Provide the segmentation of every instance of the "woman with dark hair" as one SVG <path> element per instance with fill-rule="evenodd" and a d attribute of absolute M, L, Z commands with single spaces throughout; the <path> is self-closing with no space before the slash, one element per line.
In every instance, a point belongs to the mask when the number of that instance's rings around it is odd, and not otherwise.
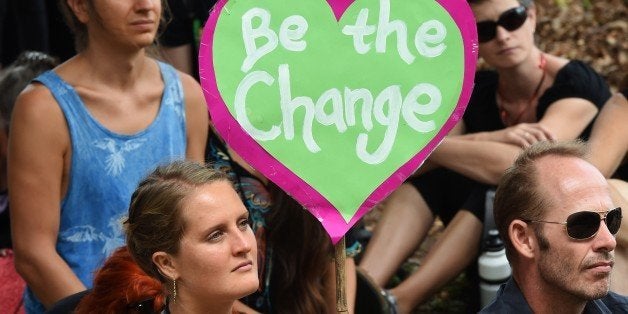
<path fill-rule="evenodd" d="M 479 54 L 492 69 L 476 73 L 474 90 L 463 118 L 435 150 L 426 163 L 433 167 L 423 167 L 418 175 L 410 179 L 391 195 L 385 203 L 383 216 L 380 220 L 360 265 L 383 287 L 400 265 L 424 239 L 437 214 L 446 226 L 445 231 L 422 261 L 422 265 L 408 278 L 386 293 L 392 303 L 397 302 L 400 312 L 407 313 L 456 276 L 477 258 L 485 222 L 490 226 L 492 214 L 485 212 L 487 203 L 492 209 L 491 195 L 504 170 L 508 168 L 522 149 L 538 141 L 565 140 L 588 137 L 593 120 L 610 95 L 608 85 L 592 68 L 578 60 L 570 60 L 543 52 L 536 46 L 534 37 L 538 13 L 531 0 L 469 0 L 470 5 L 477 22 Z M 386 262 L 382 262 L 382 256 L 387 256 Z"/>
<path fill-rule="evenodd" d="M 154 44 L 162 13 L 162 0 L 137 0 L 119 1 L 97 0 L 60 0 L 60 4 L 75 35 L 78 54 L 52 70 L 41 75 L 18 97 L 12 118 L 9 152 L 9 189 L 16 268 L 28 284 L 25 301 L 28 313 L 38 313 L 64 297 L 92 286 L 93 273 L 113 250 L 124 243 L 120 219 L 125 215 L 132 192 L 139 180 L 158 164 L 178 159 L 189 158 L 202 162 L 208 124 L 207 110 L 200 87 L 194 79 L 150 57 L 146 51 Z"/>
<path fill-rule="evenodd" d="M 257 239 L 260 283 L 259 290 L 240 301 L 256 311 L 264 313 L 337 313 L 336 305 L 335 266 L 333 258 L 334 250 L 329 237 L 318 221 L 297 202 L 247 163 L 215 134 L 210 133 L 207 145 L 207 160 L 217 169 L 229 175 L 249 212 L 253 230 Z M 353 257 L 360 249 L 359 242 L 347 243 L 346 275 L 347 279 L 347 297 L 350 313 L 354 310 L 356 285 L 356 273 Z"/>

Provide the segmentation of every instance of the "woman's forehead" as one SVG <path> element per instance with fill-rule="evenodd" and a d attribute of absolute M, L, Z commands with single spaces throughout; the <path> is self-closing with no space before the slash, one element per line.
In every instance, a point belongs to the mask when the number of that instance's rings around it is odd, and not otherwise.
<path fill-rule="evenodd" d="M 490 20 L 495 21 L 506 10 L 520 6 L 520 3 L 516 0 L 486 0 L 479 3 L 471 5 L 472 10 L 478 22 L 486 20 Z"/>

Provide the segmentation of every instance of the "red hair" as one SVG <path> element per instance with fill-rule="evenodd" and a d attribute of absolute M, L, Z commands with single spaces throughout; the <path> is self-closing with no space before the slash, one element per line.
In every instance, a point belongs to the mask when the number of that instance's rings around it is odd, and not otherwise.
<path fill-rule="evenodd" d="M 165 299 L 162 283 L 146 274 L 133 260 L 126 246 L 117 249 L 106 261 L 101 269 L 97 271 L 94 281 L 94 285 L 92 291 L 83 298 L 77 307 L 76 313 L 120 313 L 133 312 L 134 305 L 148 301 L 148 305 L 152 305 L 152 312 L 158 312 L 163 308 Z"/>

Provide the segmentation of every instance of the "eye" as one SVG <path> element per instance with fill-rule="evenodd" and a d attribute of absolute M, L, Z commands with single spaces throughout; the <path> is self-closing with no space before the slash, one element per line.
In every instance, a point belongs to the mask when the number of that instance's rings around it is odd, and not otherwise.
<path fill-rule="evenodd" d="M 238 221 L 238 225 L 240 229 L 245 230 L 250 227 L 249 223 L 249 219 L 248 218 L 244 218 Z"/>
<path fill-rule="evenodd" d="M 221 240 L 224 236 L 224 232 L 220 230 L 218 230 L 213 232 L 208 236 L 208 240 L 211 242 L 217 242 Z"/>

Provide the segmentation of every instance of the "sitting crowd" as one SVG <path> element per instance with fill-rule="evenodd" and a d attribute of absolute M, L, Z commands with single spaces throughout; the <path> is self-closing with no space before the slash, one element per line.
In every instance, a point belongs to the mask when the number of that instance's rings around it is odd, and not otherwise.
<path fill-rule="evenodd" d="M 22 307 L 28 313 L 306 313 L 333 313 L 337 312 L 334 247 L 319 222 L 286 193 L 243 160 L 212 127 L 200 85 L 190 73 L 188 46 L 181 70 L 159 60 L 153 49 L 167 1 L 118 1 L 59 0 L 59 4 L 75 36 L 77 55 L 61 63 L 46 54 L 28 51 L 0 74 L 2 134 L 0 217 L 2 256 L 11 252 L 17 271 L 26 284 Z M 409 313 L 471 265 L 480 252 L 487 225 L 495 225 L 504 241 L 513 274 L 484 312 L 545 312 L 560 304 L 567 312 L 599 311 L 628 312 L 628 284 L 621 278 L 628 273 L 628 231 L 622 225 L 622 208 L 628 208 L 628 135 L 627 85 L 614 95 L 602 76 L 585 63 L 545 53 L 535 43 L 537 11 L 532 0 L 468 0 L 477 22 L 479 55 L 492 70 L 477 71 L 472 96 L 462 119 L 417 171 L 381 203 L 382 215 L 369 239 L 348 237 L 345 266 L 348 312 L 356 312 L 365 297 L 358 286 L 367 282 L 382 305 L 376 312 Z M 419 268 L 393 287 L 389 284 L 401 265 L 424 241 L 437 218 L 446 226 L 443 233 L 425 256 Z M 124 22 L 128 15 L 145 20 L 141 29 Z"/>

